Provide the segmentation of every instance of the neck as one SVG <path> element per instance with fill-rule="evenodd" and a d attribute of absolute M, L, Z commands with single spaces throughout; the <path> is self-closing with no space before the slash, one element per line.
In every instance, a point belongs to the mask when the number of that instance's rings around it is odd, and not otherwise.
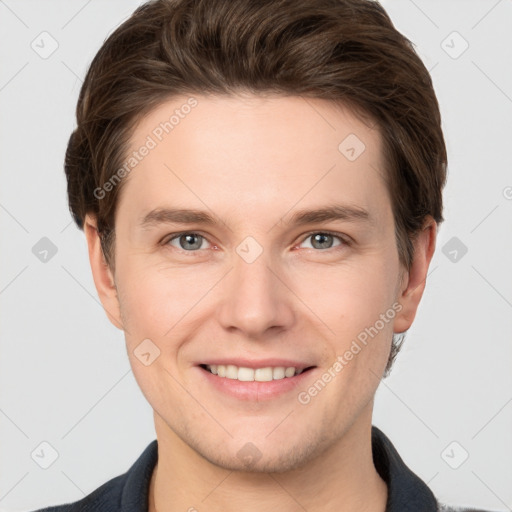
<path fill-rule="evenodd" d="M 337 442 L 304 466 L 285 473 L 257 473 L 226 470 L 207 461 L 181 440 L 155 412 L 155 424 L 158 442 L 158 462 L 152 475 L 149 492 L 149 512 L 175 512 L 208 510 L 214 512 L 277 510 L 292 512 L 301 508 L 310 512 L 386 512 L 387 486 L 374 467 L 371 446 L 371 410 L 366 414 L 361 415 Z"/>

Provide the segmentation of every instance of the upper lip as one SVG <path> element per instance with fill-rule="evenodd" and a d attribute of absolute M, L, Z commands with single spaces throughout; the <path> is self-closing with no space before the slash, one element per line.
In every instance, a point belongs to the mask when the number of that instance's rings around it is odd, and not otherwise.
<path fill-rule="evenodd" d="M 298 370 L 302 370 L 314 366 L 314 365 L 300 361 L 288 359 L 274 358 L 268 358 L 256 360 L 252 359 L 236 358 L 218 358 L 205 361 L 201 361 L 199 365 L 233 365 L 239 367 L 245 367 L 255 369 L 269 367 L 294 367 Z"/>

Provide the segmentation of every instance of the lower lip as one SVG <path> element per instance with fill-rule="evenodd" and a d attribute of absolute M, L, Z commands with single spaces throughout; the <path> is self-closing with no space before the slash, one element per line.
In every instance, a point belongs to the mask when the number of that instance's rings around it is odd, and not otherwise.
<path fill-rule="evenodd" d="M 220 377 L 201 367 L 197 367 L 207 381 L 217 389 L 231 396 L 241 400 L 254 401 L 264 401 L 274 399 L 288 392 L 290 392 L 304 382 L 315 368 L 305 371 L 298 375 L 270 381 L 266 382 L 252 381 L 241 381 L 224 377 Z"/>

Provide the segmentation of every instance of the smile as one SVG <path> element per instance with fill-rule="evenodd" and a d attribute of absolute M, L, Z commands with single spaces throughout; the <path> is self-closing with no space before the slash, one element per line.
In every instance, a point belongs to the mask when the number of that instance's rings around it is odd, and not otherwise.
<path fill-rule="evenodd" d="M 300 374 L 304 371 L 310 370 L 309 368 L 301 369 L 297 369 L 294 367 L 283 367 L 285 366 L 256 368 L 240 367 L 233 365 L 200 365 L 214 375 L 225 378 L 246 382 L 250 382 L 254 381 L 261 382 L 269 382 L 273 380 L 279 380 L 293 377 Z"/>
<path fill-rule="evenodd" d="M 238 366 L 231 364 L 199 364 L 196 368 L 200 371 L 203 381 L 210 387 L 225 396 L 229 396 L 237 400 L 259 402 L 288 397 L 292 399 L 294 395 L 290 395 L 293 391 L 306 386 L 305 382 L 311 378 L 310 374 L 314 373 L 316 366 L 267 366 L 271 362 L 267 362 L 262 365 L 251 368 L 247 366 Z"/>

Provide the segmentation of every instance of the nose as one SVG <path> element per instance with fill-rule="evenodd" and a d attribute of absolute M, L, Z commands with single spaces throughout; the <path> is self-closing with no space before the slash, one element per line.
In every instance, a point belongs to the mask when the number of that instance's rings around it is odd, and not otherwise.
<path fill-rule="evenodd" d="M 224 329 L 231 331 L 237 330 L 246 337 L 254 339 L 261 339 L 269 332 L 275 333 L 291 327 L 295 320 L 295 312 L 293 308 L 294 296 L 286 277 L 281 271 L 277 269 L 264 252 L 250 264 L 236 254 L 234 256 L 234 267 L 224 281 L 222 298 L 218 311 L 218 319 Z"/>

